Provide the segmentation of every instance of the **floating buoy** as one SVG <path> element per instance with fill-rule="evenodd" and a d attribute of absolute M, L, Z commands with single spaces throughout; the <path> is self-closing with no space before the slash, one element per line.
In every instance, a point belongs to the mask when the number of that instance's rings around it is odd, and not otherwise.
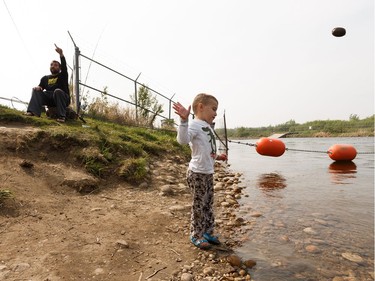
<path fill-rule="evenodd" d="M 281 141 L 277 139 L 271 138 L 267 138 L 263 137 L 265 138 L 260 138 L 256 143 L 256 151 L 260 154 L 265 156 L 269 156 L 278 157 L 284 154 L 286 147 L 285 149 L 285 144 Z"/>
<path fill-rule="evenodd" d="M 354 159 L 356 157 L 357 153 L 356 149 L 353 146 L 345 144 L 337 144 L 330 147 L 327 153 L 332 160 L 339 161 L 350 161 Z"/>

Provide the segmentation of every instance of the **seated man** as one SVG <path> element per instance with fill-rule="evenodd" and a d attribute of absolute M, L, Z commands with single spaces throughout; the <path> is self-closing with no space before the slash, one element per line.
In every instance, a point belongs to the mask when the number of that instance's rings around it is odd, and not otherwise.
<path fill-rule="evenodd" d="M 52 61 L 50 65 L 50 69 L 51 75 L 46 75 L 41 78 L 39 85 L 33 88 L 32 95 L 27 109 L 26 116 L 41 116 L 42 106 L 46 105 L 52 107 L 56 107 L 58 115 L 57 122 L 65 122 L 66 113 L 66 109 L 70 103 L 70 98 L 67 67 L 65 58 L 63 54 L 63 50 L 55 45 L 56 51 L 60 56 L 61 64 L 57 61 Z"/>

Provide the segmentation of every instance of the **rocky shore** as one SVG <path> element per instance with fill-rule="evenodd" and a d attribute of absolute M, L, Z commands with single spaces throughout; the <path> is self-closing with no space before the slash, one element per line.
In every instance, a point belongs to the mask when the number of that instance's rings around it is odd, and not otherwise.
<path fill-rule="evenodd" d="M 238 281 L 251 280 L 250 269 L 257 264 L 255 260 L 243 260 L 234 253 L 234 249 L 242 244 L 243 239 L 246 239 L 246 234 L 250 231 L 252 222 L 246 221 L 241 217 L 239 212 L 240 206 L 239 201 L 243 196 L 247 196 L 244 190 L 245 186 L 241 185 L 241 174 L 231 171 L 229 165 L 218 161 L 215 166 L 214 184 L 215 196 L 215 231 L 219 236 L 222 244 L 218 246 L 212 246 L 211 250 L 203 251 L 193 247 L 196 254 L 196 258 L 191 263 L 183 264 L 173 272 L 172 276 L 169 280 L 195 281 L 202 280 L 210 281 L 229 280 Z M 156 179 L 161 180 L 166 179 L 170 182 L 159 187 L 161 196 L 170 196 L 176 193 L 176 189 L 187 191 L 188 187 L 184 184 L 186 168 L 185 164 L 176 165 L 175 163 L 180 161 L 168 161 L 164 167 L 173 167 L 172 169 L 181 177 L 170 177 L 165 170 L 162 173 L 160 167 L 155 169 Z M 173 211 L 187 209 L 191 208 L 178 205 L 168 208 Z M 186 238 L 188 240 L 188 230 L 185 230 Z M 190 219 L 190 212 L 184 215 Z M 253 214 L 254 218 L 261 214 Z"/>

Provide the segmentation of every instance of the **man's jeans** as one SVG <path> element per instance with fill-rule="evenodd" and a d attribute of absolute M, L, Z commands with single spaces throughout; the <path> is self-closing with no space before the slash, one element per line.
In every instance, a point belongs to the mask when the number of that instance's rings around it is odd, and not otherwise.
<path fill-rule="evenodd" d="M 70 103 L 70 99 L 69 95 L 60 89 L 57 89 L 53 91 L 42 91 L 32 89 L 32 95 L 26 112 L 31 112 L 40 117 L 42 110 L 42 106 L 46 105 L 52 107 L 56 107 L 59 117 L 66 117 L 66 108 Z"/>

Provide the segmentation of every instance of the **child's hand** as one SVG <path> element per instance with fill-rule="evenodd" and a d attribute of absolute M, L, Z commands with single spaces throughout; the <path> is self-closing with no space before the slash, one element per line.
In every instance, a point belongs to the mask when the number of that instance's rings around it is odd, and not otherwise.
<path fill-rule="evenodd" d="M 184 121 L 188 120 L 191 108 L 191 106 L 187 107 L 189 108 L 187 109 L 178 102 L 174 104 L 173 105 L 173 109 L 174 109 L 176 114 L 180 116 L 180 118 Z"/>
<path fill-rule="evenodd" d="M 227 155 L 225 154 L 220 154 L 222 155 L 218 155 L 216 158 L 216 160 L 227 161 L 228 159 Z"/>

